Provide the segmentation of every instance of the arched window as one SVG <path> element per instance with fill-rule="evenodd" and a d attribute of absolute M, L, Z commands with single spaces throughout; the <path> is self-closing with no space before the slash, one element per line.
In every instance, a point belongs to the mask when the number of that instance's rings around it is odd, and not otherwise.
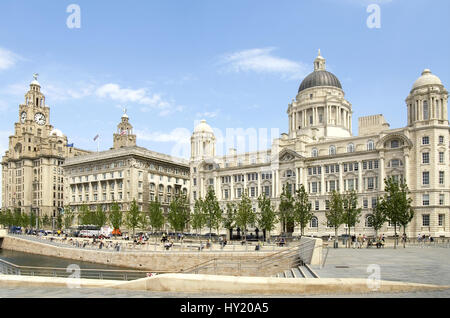
<path fill-rule="evenodd" d="M 318 150 L 315 148 L 313 148 L 312 151 L 312 157 L 317 157 L 318 155 Z"/>
<path fill-rule="evenodd" d="M 371 215 L 367 215 L 365 219 L 365 227 L 373 227 L 373 216 Z"/>
<path fill-rule="evenodd" d="M 370 139 L 367 143 L 367 149 L 368 151 L 376 149 L 375 148 L 375 146 L 373 141 L 371 140 Z"/>
<path fill-rule="evenodd" d="M 336 153 L 336 147 L 333 145 L 332 144 L 329 148 L 329 155 L 335 155 Z"/>
<path fill-rule="evenodd" d="M 347 148 L 347 152 L 349 153 L 353 153 L 354 151 L 354 145 L 355 144 L 351 143 L 349 144 L 348 144 Z"/>
<path fill-rule="evenodd" d="M 318 221 L 317 216 L 316 218 L 315 216 L 311 218 L 310 225 L 311 228 L 318 228 Z"/>
<path fill-rule="evenodd" d="M 162 192 L 164 191 L 164 187 L 161 183 L 159 186 L 159 191 Z"/>

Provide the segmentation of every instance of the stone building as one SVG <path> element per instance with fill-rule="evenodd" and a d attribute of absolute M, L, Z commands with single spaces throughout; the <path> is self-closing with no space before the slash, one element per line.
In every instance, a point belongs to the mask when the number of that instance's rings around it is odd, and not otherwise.
<path fill-rule="evenodd" d="M 295 99 L 288 106 L 288 132 L 273 141 L 272 150 L 238 154 L 233 150 L 224 156 L 215 156 L 216 140 L 212 129 L 204 120 L 196 127 L 191 138 L 191 206 L 198 197 L 204 197 L 209 186 L 213 187 L 222 207 L 228 202 L 238 200 L 247 190 L 257 212 L 257 197 L 263 193 L 270 197 L 274 205 L 278 207 L 280 195 L 285 184 L 295 191 L 301 183 L 307 189 L 315 216 L 305 230 L 305 234 L 319 236 L 334 235 L 334 229 L 327 227 L 325 212 L 328 208 L 332 190 L 342 193 L 353 189 L 357 191 L 362 214 L 355 230 L 358 234 L 374 235 L 370 217 L 377 198 L 383 194 L 385 177 L 405 178 L 410 190 L 416 215 L 406 230 L 409 237 L 421 234 L 450 237 L 450 197 L 449 140 L 450 134 L 447 107 L 448 93 L 440 79 L 426 69 L 414 83 L 406 99 L 407 115 L 405 128 L 391 129 L 382 114 L 359 118 L 358 136 L 352 136 L 352 104 L 345 99 L 345 93 L 337 77 L 326 70 L 326 61 L 319 53 L 314 62 L 314 71 L 302 81 Z M 392 225 L 387 223 L 379 232 L 392 235 L 394 230 Z M 346 233 L 347 229 L 342 225 L 339 234 Z M 300 229 L 294 228 L 294 234 L 298 234 Z"/>
<path fill-rule="evenodd" d="M 41 91 L 41 87 L 35 74 L 29 90 L 25 95 L 25 103 L 19 105 L 18 120 L 15 124 L 14 135 L 9 137 L 9 147 L 2 159 L 2 209 L 8 209 L 12 210 L 18 209 L 26 213 L 34 212 L 40 216 L 46 215 L 54 217 L 63 206 L 63 190 L 64 182 L 62 166 L 67 158 L 73 157 L 89 153 L 90 152 L 69 146 L 67 137 L 59 130 L 54 128 L 50 123 L 50 108 L 45 102 L 45 96 Z"/>
<path fill-rule="evenodd" d="M 129 121 L 128 115 L 124 113 L 117 127 L 117 133 L 113 133 L 113 147 L 109 150 L 68 159 L 63 166 L 65 174 L 65 191 L 64 202 L 76 212 L 80 210 L 81 205 L 86 205 L 92 210 L 96 209 L 97 205 L 101 205 L 105 211 L 109 211 L 112 203 L 117 202 L 123 211 L 128 211 L 134 198 L 139 207 L 140 211 L 147 211 L 149 202 L 158 199 L 166 213 L 173 197 L 182 193 L 188 196 L 189 186 L 189 161 L 152 151 L 136 145 L 136 137 L 133 133 L 133 128 Z"/>

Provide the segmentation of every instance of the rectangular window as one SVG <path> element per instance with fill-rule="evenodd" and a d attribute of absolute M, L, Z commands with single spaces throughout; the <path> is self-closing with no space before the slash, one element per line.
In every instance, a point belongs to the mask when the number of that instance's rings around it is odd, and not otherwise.
<path fill-rule="evenodd" d="M 228 199 L 228 189 L 224 189 L 224 198 L 227 199 Z"/>
<path fill-rule="evenodd" d="M 444 136 L 439 136 L 439 144 L 444 144 Z"/>
<path fill-rule="evenodd" d="M 443 194 L 439 194 L 439 205 L 444 205 L 444 203 L 445 195 Z"/>
<path fill-rule="evenodd" d="M 329 210 L 330 202 L 329 200 L 325 200 L 325 209 L 328 210 Z"/>
<path fill-rule="evenodd" d="M 422 136 L 422 144 L 424 145 L 428 145 L 429 143 L 429 137 L 428 136 L 424 136 L 423 138 Z"/>
<path fill-rule="evenodd" d="M 429 199 L 429 194 L 423 194 L 423 204 L 424 206 L 428 206 L 430 202 Z"/>
<path fill-rule="evenodd" d="M 439 152 L 439 163 L 444 163 L 444 152 Z"/>
<path fill-rule="evenodd" d="M 317 193 L 318 188 L 317 187 L 317 182 L 313 182 L 311 183 L 312 189 L 311 188 L 312 192 L 311 190 L 312 193 Z"/>
<path fill-rule="evenodd" d="M 425 185 L 429 185 L 429 172 L 423 172 L 422 175 L 422 184 Z"/>
<path fill-rule="evenodd" d="M 444 181 L 445 177 L 444 179 L 445 172 L 443 171 L 439 171 L 439 183 L 440 185 L 444 185 L 445 182 Z"/>
<path fill-rule="evenodd" d="M 374 178 L 372 177 L 368 177 L 367 180 L 367 189 L 369 190 L 373 190 L 374 188 Z"/>
<path fill-rule="evenodd" d="M 429 164 L 429 154 L 427 151 L 426 153 L 422 153 L 422 163 L 425 164 Z"/>
<path fill-rule="evenodd" d="M 315 202 L 315 210 L 318 211 L 319 209 L 319 202 L 317 199 Z"/>
<path fill-rule="evenodd" d="M 445 215 L 443 214 L 439 214 L 438 217 L 438 226 L 444 226 L 445 219 Z"/>
<path fill-rule="evenodd" d="M 430 226 L 430 215 L 428 214 L 423 214 L 422 217 L 422 226 Z"/>
<path fill-rule="evenodd" d="M 368 200 L 369 199 L 365 198 L 363 200 L 363 208 L 367 209 L 368 207 Z"/>

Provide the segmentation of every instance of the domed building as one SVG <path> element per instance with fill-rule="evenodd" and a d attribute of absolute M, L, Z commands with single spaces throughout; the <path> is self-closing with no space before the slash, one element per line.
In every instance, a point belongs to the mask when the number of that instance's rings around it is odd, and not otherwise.
<path fill-rule="evenodd" d="M 358 136 L 352 135 L 352 104 L 347 100 L 341 83 L 336 75 L 326 70 L 326 59 L 319 54 L 313 62 L 314 70 L 301 81 L 296 97 L 287 107 L 288 131 L 273 141 L 271 150 L 239 153 L 232 149 L 225 156 L 215 156 L 215 136 L 210 126 L 204 120 L 195 128 L 191 140 L 191 206 L 197 199 L 205 196 L 209 187 L 214 190 L 223 210 L 229 202 L 238 203 L 245 192 L 250 197 L 254 211 L 259 211 L 257 198 L 263 194 L 270 198 L 277 210 L 283 188 L 295 192 L 302 184 L 308 192 L 314 216 L 304 231 L 304 235 L 311 235 L 319 237 L 334 236 L 334 229 L 327 226 L 326 212 L 330 209 L 331 194 L 334 190 L 343 194 L 354 189 L 358 196 L 358 207 L 362 208 L 360 220 L 350 232 L 370 236 L 375 234 L 372 224 L 372 213 L 378 198 L 384 194 L 386 177 L 405 180 L 409 188 L 415 215 L 406 230 L 407 237 L 416 237 L 419 233 L 436 237 L 450 237 L 450 184 L 449 151 L 450 133 L 447 108 L 448 102 L 448 93 L 441 80 L 428 69 L 424 70 L 421 75 L 413 84 L 406 101 L 407 115 L 405 127 L 392 130 L 382 114 L 370 115 L 358 119 Z M 300 234 L 299 225 L 280 222 L 273 234 L 287 233 Z M 394 236 L 394 226 L 387 221 L 377 233 Z M 338 235 L 348 233 L 348 229 L 341 225 Z M 260 229 L 254 228 L 249 231 L 255 233 Z"/>

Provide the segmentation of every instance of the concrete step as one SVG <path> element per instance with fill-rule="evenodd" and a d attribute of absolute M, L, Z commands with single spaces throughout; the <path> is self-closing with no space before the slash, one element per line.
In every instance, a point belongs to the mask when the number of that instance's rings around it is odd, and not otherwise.
<path fill-rule="evenodd" d="M 300 272 L 298 268 L 292 268 L 291 270 L 295 278 L 304 278 L 304 277 L 301 272 Z"/>
<path fill-rule="evenodd" d="M 291 270 L 285 270 L 284 273 L 286 278 L 294 278 L 293 274 Z"/>
<path fill-rule="evenodd" d="M 306 266 L 299 266 L 299 270 L 301 271 L 305 278 L 316 278 L 313 275 Z"/>

